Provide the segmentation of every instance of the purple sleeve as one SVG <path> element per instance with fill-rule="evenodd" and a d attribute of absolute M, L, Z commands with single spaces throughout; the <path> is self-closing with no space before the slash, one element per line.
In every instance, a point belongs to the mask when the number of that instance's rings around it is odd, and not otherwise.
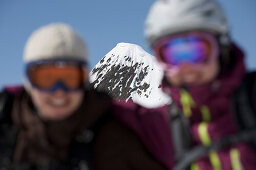
<path fill-rule="evenodd" d="M 162 107 L 153 109 L 148 109 L 131 102 L 120 101 L 116 101 L 113 108 L 115 117 L 123 123 L 134 131 L 138 135 L 149 151 L 157 159 L 170 169 L 174 166 L 174 150 L 172 144 L 171 135 L 169 129 L 169 119 L 167 115 L 167 106 Z"/>

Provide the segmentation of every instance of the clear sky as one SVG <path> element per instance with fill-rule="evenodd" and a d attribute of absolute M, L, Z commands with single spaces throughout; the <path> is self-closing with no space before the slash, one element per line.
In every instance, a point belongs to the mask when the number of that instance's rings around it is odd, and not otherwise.
<path fill-rule="evenodd" d="M 97 62 L 119 42 L 135 43 L 143 47 L 146 51 L 151 52 L 145 40 L 143 31 L 144 27 L 144 21 L 151 5 L 155 0 L 103 0 L 99 1 L 95 0 L 0 0 L 0 89 L 5 85 L 21 84 L 24 76 L 24 68 L 22 58 L 24 46 L 28 37 L 33 31 L 41 26 L 54 22 L 64 22 L 71 25 L 84 39 L 88 45 L 90 58 L 90 68 L 92 69 Z M 245 50 L 247 55 L 246 62 L 248 69 L 256 69 L 256 4 L 256 0 L 218 0 L 226 11 L 231 28 L 231 35 L 236 42 Z"/>

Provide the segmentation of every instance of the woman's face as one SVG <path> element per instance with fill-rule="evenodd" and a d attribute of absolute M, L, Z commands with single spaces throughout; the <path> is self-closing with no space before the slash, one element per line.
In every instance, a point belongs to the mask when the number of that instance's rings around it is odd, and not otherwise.
<path fill-rule="evenodd" d="M 83 99 L 84 94 L 82 90 L 77 91 L 73 92 L 67 92 L 61 89 L 59 89 L 55 91 L 50 93 L 41 91 L 36 88 L 31 87 L 30 92 L 32 99 L 33 102 L 37 110 L 40 117 L 45 120 L 62 120 L 68 117 L 74 113 L 78 108 L 80 106 Z"/>
<path fill-rule="evenodd" d="M 30 83 L 29 93 L 30 93 L 33 102 L 40 117 L 45 120 L 62 120 L 72 115 L 78 109 L 81 104 L 83 100 L 84 94 L 84 86 L 89 83 L 89 69 L 77 62 L 73 61 L 66 61 L 59 60 L 57 61 L 47 61 L 41 62 L 28 65 L 27 72 L 28 79 Z"/>

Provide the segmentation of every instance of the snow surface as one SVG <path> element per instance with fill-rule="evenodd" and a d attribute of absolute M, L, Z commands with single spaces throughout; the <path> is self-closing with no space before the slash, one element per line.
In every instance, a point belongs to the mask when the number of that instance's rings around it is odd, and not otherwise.
<path fill-rule="evenodd" d="M 121 99 L 131 100 L 144 106 L 149 108 L 156 107 L 170 103 L 171 99 L 166 95 L 162 91 L 160 86 L 162 79 L 163 71 L 157 62 L 154 56 L 151 55 L 145 51 L 139 46 L 135 44 L 125 43 L 118 43 L 115 47 L 102 58 L 95 66 L 90 73 L 90 82 L 93 84 L 94 88 L 105 91 L 112 95 L 114 98 Z"/>

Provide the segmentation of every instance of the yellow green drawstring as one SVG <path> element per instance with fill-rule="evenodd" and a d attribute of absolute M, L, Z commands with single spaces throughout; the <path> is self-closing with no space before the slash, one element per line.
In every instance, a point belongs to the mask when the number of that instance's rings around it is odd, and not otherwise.
<path fill-rule="evenodd" d="M 231 149 L 230 153 L 232 168 L 234 170 L 241 170 L 243 169 L 241 163 L 240 157 L 240 153 L 238 149 L 232 148 L 234 149 Z"/>
<path fill-rule="evenodd" d="M 195 102 L 194 101 L 190 95 L 186 90 L 182 89 L 181 90 L 181 97 L 180 101 L 182 105 L 183 112 L 185 116 L 190 117 L 192 114 L 191 107 L 194 107 L 195 106 Z"/>

